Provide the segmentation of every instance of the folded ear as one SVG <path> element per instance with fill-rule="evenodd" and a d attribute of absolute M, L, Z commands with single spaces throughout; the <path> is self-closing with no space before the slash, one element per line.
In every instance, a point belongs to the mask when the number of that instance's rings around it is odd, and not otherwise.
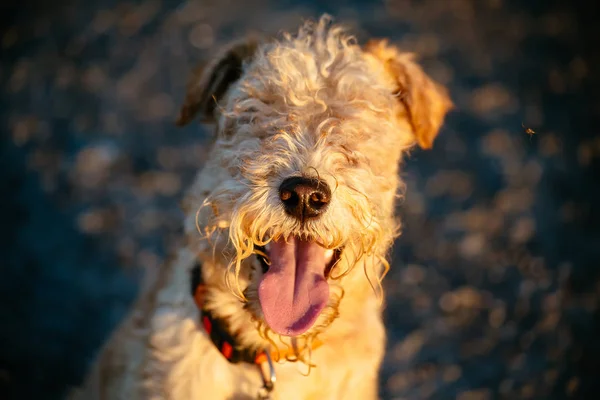
<path fill-rule="evenodd" d="M 389 45 L 386 40 L 374 40 L 367 43 L 364 50 L 382 62 L 397 84 L 396 92 L 399 100 L 404 104 L 417 142 L 422 148 L 427 149 L 431 148 L 446 114 L 453 106 L 445 88 L 431 79 L 414 60 L 414 55 L 410 53 L 404 53 L 395 47 Z"/>
<path fill-rule="evenodd" d="M 248 38 L 242 41 L 232 43 L 220 52 L 208 65 L 199 67 L 192 73 L 192 77 L 188 84 L 185 100 L 176 121 L 176 125 L 183 126 L 187 124 L 199 113 L 203 122 L 210 122 L 214 120 L 214 114 L 217 103 L 221 100 L 231 85 L 241 78 L 244 65 L 251 61 L 260 43 L 257 38 Z"/>

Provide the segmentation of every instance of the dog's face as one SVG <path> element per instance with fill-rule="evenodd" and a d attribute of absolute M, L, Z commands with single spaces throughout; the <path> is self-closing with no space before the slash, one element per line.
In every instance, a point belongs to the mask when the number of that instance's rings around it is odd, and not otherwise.
<path fill-rule="evenodd" d="M 216 118 L 217 131 L 209 162 L 221 177 L 209 185 L 198 219 L 198 227 L 214 243 L 213 254 L 223 254 L 228 247 L 232 249 L 227 261 L 237 277 L 248 277 L 238 288 L 248 302 L 247 307 L 273 331 L 283 336 L 299 336 L 311 330 L 324 309 L 340 299 L 329 292 L 333 281 L 340 282 L 358 263 L 369 268 L 374 280 L 381 274 L 387 252 L 399 226 L 393 215 L 394 201 L 399 186 L 398 169 L 402 153 L 418 142 L 423 148 L 430 146 L 451 104 L 443 89 L 430 80 L 409 56 L 382 42 L 372 42 L 363 49 L 323 18 L 319 23 L 305 25 L 296 36 L 268 42 L 250 40 L 229 46 L 191 85 L 179 121 L 183 125 L 199 112 L 208 119 Z"/>

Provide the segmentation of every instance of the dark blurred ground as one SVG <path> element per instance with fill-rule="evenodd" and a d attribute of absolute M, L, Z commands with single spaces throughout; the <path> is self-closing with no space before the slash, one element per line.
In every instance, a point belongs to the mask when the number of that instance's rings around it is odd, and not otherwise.
<path fill-rule="evenodd" d="M 275 32 L 296 27 L 302 19 L 328 12 L 354 29 L 362 41 L 370 36 L 387 36 L 406 49 L 418 52 L 427 71 L 449 87 L 459 110 L 451 115 L 432 152 L 415 152 L 404 169 L 409 191 L 402 209 L 406 231 L 395 247 L 395 262 L 387 281 L 389 348 L 381 379 L 381 395 L 387 399 L 529 399 L 598 398 L 600 371 L 600 281 L 599 188 L 596 178 L 600 160 L 600 114 L 597 43 L 600 33 L 592 2 L 476 0 L 374 1 L 202 1 L 196 2 L 81 0 L 36 3 L 26 0 L 0 5 L 1 102 L 0 195 L 1 250 L 0 299 L 0 399 L 60 398 L 68 384 L 79 383 L 97 348 L 126 312 L 144 272 L 155 270 L 176 241 L 181 218 L 177 201 L 206 156 L 207 133 L 196 125 L 179 131 L 172 124 L 190 68 L 221 44 L 252 31 Z M 537 132 L 530 139 L 521 123 Z"/>

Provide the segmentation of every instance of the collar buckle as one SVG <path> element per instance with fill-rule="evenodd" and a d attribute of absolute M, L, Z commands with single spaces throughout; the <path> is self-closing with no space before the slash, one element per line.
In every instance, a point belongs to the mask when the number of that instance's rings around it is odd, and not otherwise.
<path fill-rule="evenodd" d="M 259 389 L 257 397 L 258 400 L 271 400 L 270 393 L 273 391 L 276 380 L 276 376 L 273 362 L 269 351 L 263 351 L 264 356 L 265 360 L 261 362 L 256 364 L 259 370 L 261 377 L 263 381 L 263 387 Z"/>

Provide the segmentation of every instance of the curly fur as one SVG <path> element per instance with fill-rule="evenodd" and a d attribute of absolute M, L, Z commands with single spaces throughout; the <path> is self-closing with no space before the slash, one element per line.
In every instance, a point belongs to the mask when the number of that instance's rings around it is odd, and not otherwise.
<path fill-rule="evenodd" d="M 232 44 L 191 83 L 179 122 L 186 123 L 198 112 L 216 121 L 216 135 L 210 157 L 185 199 L 187 246 L 165 267 L 155 286 L 144 292 L 132 314 L 108 344 L 97 363 L 87 387 L 100 398 L 239 399 L 254 398 L 262 382 L 254 366 L 228 364 L 198 325 L 198 312 L 188 292 L 189 270 L 196 260 L 201 261 L 203 278 L 208 285 L 206 306 L 215 315 L 228 320 L 241 345 L 252 349 L 273 348 L 289 355 L 289 348 L 296 348 L 295 356 L 279 359 L 274 399 L 377 398 L 377 374 L 383 353 L 385 336 L 380 313 L 380 282 L 389 267 L 385 258 L 400 229 L 399 221 L 394 217 L 395 200 L 402 185 L 397 172 L 404 153 L 416 144 L 429 148 L 451 104 L 443 88 L 431 81 L 409 55 L 382 41 L 374 41 L 362 47 L 325 17 L 315 23 L 307 22 L 296 35 L 285 34 L 279 40 L 261 41 L 254 39 Z M 329 277 L 331 291 L 329 303 L 312 328 L 300 337 L 292 338 L 275 335 L 264 321 L 257 291 L 262 271 L 254 254 L 271 240 L 292 235 L 310 239 L 329 249 L 344 249 Z M 302 224 L 284 212 L 277 190 L 283 179 L 292 176 L 316 177 L 332 188 L 331 202 L 325 214 Z M 311 343 L 317 339 L 324 345 L 311 352 Z"/>

